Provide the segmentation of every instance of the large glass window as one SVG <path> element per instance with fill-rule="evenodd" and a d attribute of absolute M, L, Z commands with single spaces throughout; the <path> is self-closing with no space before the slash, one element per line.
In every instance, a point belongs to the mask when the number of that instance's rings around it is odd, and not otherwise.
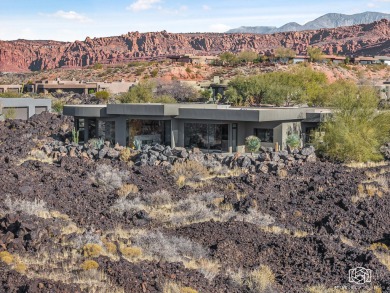
<path fill-rule="evenodd" d="M 262 142 L 274 143 L 273 142 L 273 129 L 269 129 L 258 128 L 254 129 L 254 135 L 258 137 L 261 141 Z"/>
<path fill-rule="evenodd" d="M 203 149 L 213 150 L 218 151 L 227 151 L 228 147 L 228 124 L 212 124 L 190 123 L 184 123 L 184 145 L 189 148 L 196 147 Z"/>
<path fill-rule="evenodd" d="M 132 119 L 127 122 L 128 141 L 127 145 L 131 147 L 138 147 L 141 145 L 156 143 L 167 145 L 171 144 L 171 120 L 146 120 Z"/>

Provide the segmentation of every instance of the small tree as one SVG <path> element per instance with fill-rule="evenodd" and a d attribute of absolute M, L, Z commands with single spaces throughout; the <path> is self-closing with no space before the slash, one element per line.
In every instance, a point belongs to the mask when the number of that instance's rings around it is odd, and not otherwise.
<path fill-rule="evenodd" d="M 323 53 L 321 49 L 317 47 L 308 47 L 307 49 L 307 53 L 309 57 L 309 62 L 314 62 L 322 60 L 322 57 Z"/>
<path fill-rule="evenodd" d="M 220 59 L 223 65 L 229 65 L 231 66 L 237 63 L 237 56 L 234 54 L 230 52 L 225 52 L 219 55 L 219 59 Z"/>
<path fill-rule="evenodd" d="M 249 63 L 254 62 L 257 58 L 258 60 L 258 54 L 256 52 L 250 51 L 243 51 L 238 54 L 237 59 L 242 62 Z"/>
<path fill-rule="evenodd" d="M 252 136 L 248 136 L 245 141 L 246 147 L 251 153 L 253 156 L 253 153 L 259 150 L 261 145 L 261 141 L 260 140 L 257 136 L 251 135 Z"/>
<path fill-rule="evenodd" d="M 287 63 L 288 62 L 290 58 L 292 58 L 296 56 L 296 52 L 290 48 L 280 47 L 276 49 L 275 50 L 274 54 L 276 58 L 277 58 L 283 62 Z"/>

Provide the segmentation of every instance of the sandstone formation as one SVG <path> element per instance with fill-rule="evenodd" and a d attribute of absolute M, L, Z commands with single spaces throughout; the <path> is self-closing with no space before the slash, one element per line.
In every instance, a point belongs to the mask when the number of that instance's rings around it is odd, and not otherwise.
<path fill-rule="evenodd" d="M 96 38 L 92 39 L 88 37 L 83 41 L 68 42 L 19 40 L 13 41 L 0 41 L 0 71 L 11 72 L 20 72 L 42 70 L 65 67 L 77 68 L 97 63 L 112 64 L 127 62 L 135 58 L 165 56 L 175 54 L 203 54 L 214 55 L 224 51 L 238 52 L 244 50 L 254 50 L 260 53 L 268 52 L 278 47 L 283 46 L 292 48 L 299 53 L 304 52 L 308 46 L 320 46 L 324 52 L 331 54 L 382 55 L 390 54 L 390 21 L 384 19 L 373 23 L 339 28 L 308 31 L 279 33 L 270 35 L 244 34 L 192 33 L 184 34 L 175 34 L 164 31 L 160 32 L 146 33 L 133 32 L 115 37 Z"/>

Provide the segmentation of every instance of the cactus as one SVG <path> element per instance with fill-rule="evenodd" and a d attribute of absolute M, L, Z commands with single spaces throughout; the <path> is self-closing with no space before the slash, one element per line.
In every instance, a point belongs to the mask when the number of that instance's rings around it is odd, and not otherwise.
<path fill-rule="evenodd" d="M 72 130 L 72 142 L 77 143 L 75 144 L 79 144 L 79 130 L 75 131 L 77 130 L 74 128 Z"/>

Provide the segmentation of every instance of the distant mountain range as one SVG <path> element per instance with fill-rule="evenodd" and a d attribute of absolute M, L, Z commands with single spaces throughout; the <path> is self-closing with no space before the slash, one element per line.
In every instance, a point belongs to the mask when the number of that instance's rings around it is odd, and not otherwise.
<path fill-rule="evenodd" d="M 227 33 L 241 33 L 264 34 L 270 34 L 274 33 L 294 31 L 315 30 L 323 28 L 333 28 L 345 26 L 349 26 L 362 24 L 366 24 L 383 19 L 387 19 L 390 20 L 390 14 L 375 12 L 365 12 L 362 13 L 350 15 L 334 13 L 329 13 L 322 16 L 318 18 L 303 25 L 293 22 L 288 23 L 280 27 L 266 26 L 258 26 L 248 27 L 244 26 L 227 31 Z"/>

